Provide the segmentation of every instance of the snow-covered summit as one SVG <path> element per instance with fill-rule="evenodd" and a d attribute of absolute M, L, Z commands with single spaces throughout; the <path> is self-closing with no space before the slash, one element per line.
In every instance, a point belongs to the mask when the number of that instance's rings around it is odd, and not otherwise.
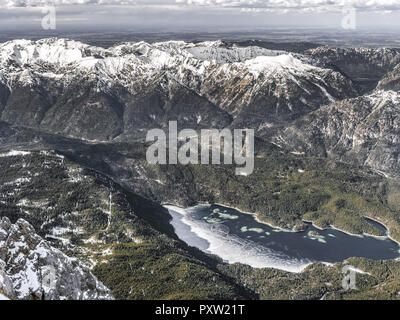
<path fill-rule="evenodd" d="M 310 65 L 304 63 L 295 57 L 291 54 L 281 54 L 283 55 L 271 56 L 257 56 L 256 58 L 245 61 L 244 65 L 245 64 L 250 72 L 256 76 L 258 76 L 261 74 L 267 74 L 280 71 L 281 72 L 288 70 L 296 70 L 300 72 L 306 72 L 315 68 L 316 68 Z"/>
<path fill-rule="evenodd" d="M 261 74 L 274 76 L 276 72 L 285 73 L 288 69 L 303 72 L 311 68 L 306 57 L 296 54 L 289 54 L 283 51 L 276 51 L 253 46 L 247 47 L 239 47 L 232 45 L 228 45 L 221 41 L 212 41 L 196 43 L 187 43 L 183 41 L 169 41 L 150 44 L 145 42 L 127 43 L 120 44 L 107 49 L 91 46 L 77 41 L 65 39 L 50 38 L 36 41 L 22 40 L 15 40 L 0 45 L 0 78 L 9 83 L 17 81 L 28 84 L 37 83 L 37 78 L 50 78 L 65 81 L 74 76 L 82 74 L 91 75 L 100 82 L 107 83 L 116 83 L 125 87 L 130 87 L 139 77 L 143 83 L 150 81 L 162 72 L 167 71 L 173 74 L 174 78 L 186 84 L 185 79 L 192 76 L 200 77 L 200 82 L 222 74 L 224 78 L 239 76 L 244 77 L 257 77 Z"/>
<path fill-rule="evenodd" d="M 93 60 L 93 55 L 96 51 L 98 52 L 102 50 L 91 46 L 91 55 L 86 56 L 85 50 L 90 46 L 73 40 L 49 38 L 36 41 L 36 42 L 28 40 L 16 40 L 7 42 L 0 46 L 0 60 L 4 63 L 11 60 L 15 62 L 20 66 L 27 64 L 32 65 L 36 63 L 44 63 L 57 64 L 60 66 L 64 66 L 71 63 L 80 63 L 84 64 L 88 61 Z"/>
<path fill-rule="evenodd" d="M 47 64 L 51 69 L 66 73 L 65 67 L 81 69 L 87 69 L 85 71 L 102 70 L 109 74 L 116 75 L 127 65 L 132 68 L 145 65 L 153 69 L 173 68 L 183 64 L 204 67 L 204 62 L 211 62 L 219 64 L 234 63 L 242 63 L 260 56 L 269 57 L 284 55 L 285 52 L 265 49 L 257 47 L 238 47 L 225 45 L 222 41 L 196 43 L 188 43 L 181 41 L 170 41 L 151 44 L 144 42 L 126 43 L 106 49 L 87 45 L 77 41 L 65 39 L 49 38 L 36 41 L 24 40 L 18 40 L 10 41 L 0 45 L 0 65 L 6 70 L 18 72 L 29 70 L 33 71 L 42 69 Z"/>

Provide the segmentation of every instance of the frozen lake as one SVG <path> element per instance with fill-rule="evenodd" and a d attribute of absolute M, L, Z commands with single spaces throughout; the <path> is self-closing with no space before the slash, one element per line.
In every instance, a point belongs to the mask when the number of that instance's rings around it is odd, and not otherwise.
<path fill-rule="evenodd" d="M 165 206 L 173 217 L 171 222 L 179 238 L 189 244 L 202 250 L 219 256 L 229 263 L 241 262 L 258 268 L 271 267 L 293 272 L 299 272 L 309 264 L 316 261 L 330 263 L 342 261 L 350 257 L 363 257 L 376 260 L 383 259 L 394 259 L 400 256 L 398 244 L 387 237 L 357 236 L 348 234 L 335 229 L 320 230 L 308 223 L 307 230 L 300 232 L 292 232 L 274 228 L 266 224 L 258 222 L 253 215 L 247 214 L 234 209 L 216 205 L 201 205 L 184 209 L 170 205 Z M 372 221 L 367 221 L 384 230 L 384 227 Z"/>

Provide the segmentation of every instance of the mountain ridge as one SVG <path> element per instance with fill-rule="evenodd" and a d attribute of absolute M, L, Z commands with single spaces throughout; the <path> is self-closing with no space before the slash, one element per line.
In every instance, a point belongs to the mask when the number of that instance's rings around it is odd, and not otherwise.
<path fill-rule="evenodd" d="M 350 80 L 337 72 L 314 65 L 312 59 L 304 55 L 253 47 L 244 48 L 226 44 L 220 41 L 195 44 L 175 41 L 150 44 L 143 42 L 123 44 L 106 49 L 90 46 L 76 41 L 54 38 L 39 40 L 35 42 L 26 40 L 12 41 L 0 45 L 0 77 L 3 83 L 0 94 L 2 114 L 1 119 L 10 123 L 39 128 L 55 133 L 61 133 L 84 139 L 93 139 L 96 135 L 102 140 L 111 140 L 118 136 L 129 136 L 137 134 L 142 130 L 161 123 L 165 126 L 169 120 L 179 120 L 181 127 L 215 127 L 255 125 L 265 125 L 265 121 L 273 123 L 296 118 L 319 107 L 321 103 L 327 103 L 357 94 Z M 195 120 L 208 114 L 215 120 L 210 122 Z M 96 129 L 88 113 L 101 124 Z M 110 127 L 109 131 L 102 135 L 99 128 Z M 196 107 L 206 108 L 207 112 L 198 112 Z M 71 127 L 59 124 L 68 121 Z M 173 100 L 177 95 L 184 98 Z M 253 114 L 250 120 L 247 114 Z M 111 127 L 106 125 L 111 120 Z"/>

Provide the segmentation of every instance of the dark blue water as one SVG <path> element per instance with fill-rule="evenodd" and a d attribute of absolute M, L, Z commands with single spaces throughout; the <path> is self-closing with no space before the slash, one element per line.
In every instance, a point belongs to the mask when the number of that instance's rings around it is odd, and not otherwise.
<path fill-rule="evenodd" d="M 375 260 L 386 259 L 394 259 L 400 256 L 399 252 L 400 248 L 398 244 L 387 237 L 380 239 L 368 236 L 354 236 L 334 229 L 320 230 L 308 224 L 306 230 L 301 232 L 288 232 L 273 228 L 265 224 L 256 221 L 254 216 L 237 211 L 237 210 L 216 205 L 210 206 L 198 206 L 193 210 L 188 210 L 188 218 L 194 221 L 201 221 L 203 225 L 208 226 L 215 231 L 225 233 L 227 238 L 234 237 L 250 241 L 261 246 L 290 257 L 297 259 L 315 261 L 320 261 L 332 263 L 342 261 L 350 257 L 363 257 Z M 385 227 L 369 219 L 367 221 L 377 227 L 386 232 Z"/>

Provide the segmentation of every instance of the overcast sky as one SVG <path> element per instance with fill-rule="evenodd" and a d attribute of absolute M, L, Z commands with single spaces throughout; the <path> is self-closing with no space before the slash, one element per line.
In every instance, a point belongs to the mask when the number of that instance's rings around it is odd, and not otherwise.
<path fill-rule="evenodd" d="M 159 29 L 164 27 L 193 29 L 200 28 L 234 28 L 245 30 L 260 27 L 293 27 L 341 27 L 343 16 L 343 9 L 351 7 L 357 9 L 357 27 L 400 27 L 400 0 L 0 0 L 0 24 L 2 29 L 11 29 L 26 25 L 39 26 L 43 17 L 42 7 L 52 4 L 56 7 L 57 19 L 57 27 L 69 26 L 79 28 L 96 25 L 109 26 L 127 26 Z"/>

